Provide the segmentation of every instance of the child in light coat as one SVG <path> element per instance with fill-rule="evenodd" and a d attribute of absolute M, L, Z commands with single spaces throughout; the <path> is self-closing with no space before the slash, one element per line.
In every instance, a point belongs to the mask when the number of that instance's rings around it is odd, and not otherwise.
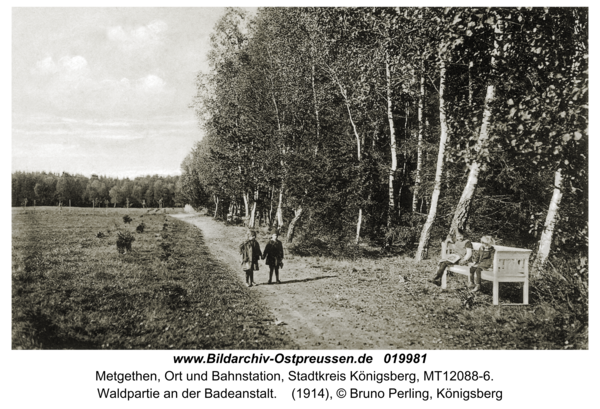
<path fill-rule="evenodd" d="M 256 240 L 256 233 L 250 230 L 247 234 L 247 240 L 240 245 L 240 253 L 242 257 L 242 268 L 246 275 L 246 283 L 248 287 L 252 287 L 254 284 L 254 278 L 253 271 L 259 269 L 258 262 L 262 255 L 259 244 Z"/>

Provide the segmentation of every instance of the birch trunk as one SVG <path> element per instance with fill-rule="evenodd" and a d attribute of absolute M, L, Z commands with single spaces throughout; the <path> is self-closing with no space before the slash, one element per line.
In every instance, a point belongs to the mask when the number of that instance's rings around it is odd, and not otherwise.
<path fill-rule="evenodd" d="M 245 208 L 245 216 L 246 218 L 249 217 L 249 197 L 248 193 L 243 193 L 243 197 Z"/>
<path fill-rule="evenodd" d="M 348 114 L 351 125 L 356 139 L 357 147 L 357 158 L 360 165 L 361 159 L 361 142 L 360 137 L 358 133 L 356 125 L 353 119 L 348 98 L 347 93 L 343 86 L 341 82 L 337 77 L 334 71 L 330 67 L 329 69 L 330 73 L 334 82 L 338 85 L 341 94 L 344 99 Z M 358 243 L 362 220 L 362 208 L 359 208 L 359 212 L 357 224 L 357 234 L 356 241 Z"/>
<path fill-rule="evenodd" d="M 389 174 L 389 184 L 388 188 L 389 194 L 389 202 L 387 226 L 391 227 L 395 207 L 394 188 L 394 178 L 397 167 L 396 146 L 396 137 L 392 109 L 393 109 L 391 97 L 391 77 L 389 65 L 386 53 L 386 80 L 387 102 L 387 113 L 390 130 L 391 163 Z"/>
<path fill-rule="evenodd" d="M 278 223 L 277 230 L 280 231 L 283 225 L 282 208 L 284 185 L 285 187 L 285 176 L 283 176 L 282 179 L 277 210 L 276 212 L 277 222 Z M 271 84 L 271 94 L 273 103 L 275 110 L 277 122 L 278 135 L 281 137 L 282 129 L 282 122 L 280 118 L 280 114 L 274 92 L 275 92 L 275 88 L 271 76 L 267 75 L 268 78 Z M 285 154 L 285 146 L 281 150 L 282 158 L 280 163 L 285 175 L 285 164 L 283 158 Z M 269 57 L 271 61 L 273 60 L 269 51 Z"/>
<path fill-rule="evenodd" d="M 472 69 L 474 64 L 473 61 L 470 61 L 468 67 L 468 103 L 470 108 L 472 107 L 473 103 L 473 88 L 472 73 Z"/>
<path fill-rule="evenodd" d="M 276 213 L 277 219 L 277 230 L 280 231 L 283 226 L 282 207 L 283 194 L 284 186 L 282 182 L 282 186 L 280 190 L 278 205 Z"/>
<path fill-rule="evenodd" d="M 451 235 L 457 228 L 464 229 L 467 221 L 474 193 L 478 182 L 478 178 L 481 168 L 480 160 L 476 159 L 471 163 L 468 178 L 460 199 L 455 211 L 449 234 Z M 495 91 L 494 85 L 488 85 L 485 100 L 485 107 L 478 142 L 479 150 L 489 138 L 489 129 L 491 122 L 491 103 L 493 102 Z"/>
<path fill-rule="evenodd" d="M 255 227 L 256 213 L 258 197 L 258 190 L 256 190 L 254 194 L 254 198 L 251 209 L 250 214 L 249 226 L 250 228 L 254 228 Z"/>
<path fill-rule="evenodd" d="M 274 186 L 272 186 L 270 197 L 270 208 L 268 214 L 268 225 L 269 229 L 271 229 L 273 224 L 272 212 L 273 208 L 273 202 L 274 190 Z"/>
<path fill-rule="evenodd" d="M 214 216 L 212 217 L 216 218 L 218 213 L 218 210 L 219 200 L 218 196 L 214 195 L 213 194 L 213 198 L 215 203 L 215 209 Z"/>
<path fill-rule="evenodd" d="M 287 243 L 291 243 L 293 240 L 295 229 L 297 223 L 300 219 L 302 215 L 303 211 L 302 207 L 297 207 L 299 208 L 295 210 L 295 216 L 291 222 L 290 223 L 288 228 L 287 239 Z"/>
<path fill-rule="evenodd" d="M 358 244 L 360 239 L 360 235 L 362 222 L 362 209 L 359 209 L 359 210 L 356 233 L 355 244 Z"/>
<path fill-rule="evenodd" d="M 473 197 L 478 181 L 478 177 L 481 167 L 481 157 L 485 155 L 482 151 L 485 149 L 485 145 L 489 138 L 489 129 L 491 125 L 491 106 L 495 97 L 495 84 L 488 84 L 486 92 L 482 122 L 476 147 L 477 158 L 472 161 L 468 178 L 454 215 L 449 234 L 451 235 L 455 232 L 457 228 L 464 229 L 467 222 Z M 499 56 L 501 47 L 500 44 L 502 23 L 497 20 L 495 28 L 494 50 L 492 52 L 491 63 L 493 72 L 496 67 L 496 58 Z"/>
<path fill-rule="evenodd" d="M 418 108 L 418 124 L 419 128 L 417 150 L 417 165 L 415 177 L 415 185 L 413 194 L 412 211 L 417 212 L 419 190 L 421 181 L 422 159 L 422 154 L 424 131 L 424 120 L 423 122 L 424 110 L 425 89 L 424 85 L 425 77 L 421 75 L 420 84 L 420 96 Z"/>
<path fill-rule="evenodd" d="M 436 217 L 437 211 L 437 206 L 441 189 L 441 181 L 443 173 L 445 148 L 448 136 L 448 128 L 445 107 L 445 102 L 444 98 L 446 78 L 446 68 L 445 63 L 442 59 L 440 63 L 439 111 L 440 113 L 440 140 L 435 178 L 434 187 L 432 195 L 428 217 L 423 227 L 421 234 L 418 248 L 414 260 L 419 261 L 423 260 L 426 256 L 432 227 Z"/>
<path fill-rule="evenodd" d="M 563 177 L 560 169 L 555 172 L 554 189 L 541 238 L 540 240 L 539 247 L 535 261 L 533 270 L 535 275 L 539 275 L 547 260 L 550 251 L 554 230 L 558 217 L 562 196 L 562 187 Z"/>
<path fill-rule="evenodd" d="M 316 124 L 316 136 L 315 151 L 315 155 L 317 155 L 319 147 L 320 133 L 320 128 L 319 113 L 316 93 L 315 86 L 315 67 L 314 62 L 311 67 L 312 69 L 311 75 L 311 79 L 313 95 L 314 108 L 315 112 Z"/>

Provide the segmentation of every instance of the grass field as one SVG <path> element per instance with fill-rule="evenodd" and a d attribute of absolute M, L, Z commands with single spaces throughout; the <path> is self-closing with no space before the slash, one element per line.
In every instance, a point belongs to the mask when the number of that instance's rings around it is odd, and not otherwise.
<path fill-rule="evenodd" d="M 198 229 L 160 213 L 143 209 L 97 209 L 81 208 L 63 209 L 39 207 L 35 210 L 13 209 L 12 278 L 12 349 L 295 349 L 295 345 L 282 331 L 263 304 L 226 268 L 211 258 Z M 116 244 L 118 232 L 129 232 L 135 237 L 131 252 L 119 255 Z M 136 227 L 143 221 L 145 225 L 144 233 L 136 233 Z M 125 214 L 133 219 L 128 225 L 122 220 Z M 101 231 L 105 237 L 97 237 Z"/>

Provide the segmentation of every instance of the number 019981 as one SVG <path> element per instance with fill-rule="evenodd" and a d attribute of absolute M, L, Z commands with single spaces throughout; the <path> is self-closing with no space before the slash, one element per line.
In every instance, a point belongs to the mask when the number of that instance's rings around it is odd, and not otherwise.
<path fill-rule="evenodd" d="M 393 364 L 398 363 L 402 364 L 403 363 L 425 363 L 427 354 L 414 354 L 410 353 L 406 354 L 402 353 L 398 354 L 397 353 L 393 354 L 386 354 L 384 358 L 384 363 L 391 363 Z"/>

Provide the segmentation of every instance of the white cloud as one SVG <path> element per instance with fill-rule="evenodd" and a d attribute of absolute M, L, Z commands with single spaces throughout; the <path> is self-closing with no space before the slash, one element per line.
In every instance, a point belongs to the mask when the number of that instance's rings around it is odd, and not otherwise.
<path fill-rule="evenodd" d="M 157 92 L 161 92 L 164 88 L 166 84 L 164 80 L 157 76 L 153 75 L 149 75 L 139 80 L 139 86 L 143 91 L 147 91 L 153 93 Z"/>
<path fill-rule="evenodd" d="M 55 63 L 51 56 L 37 62 L 32 69 L 33 74 L 44 75 L 59 74 L 63 76 L 67 76 L 80 73 L 86 70 L 88 65 L 87 60 L 83 57 L 78 55 L 76 56 L 64 56 L 59 59 L 58 63 Z"/>
<path fill-rule="evenodd" d="M 68 71 L 75 71 L 85 69 L 87 66 L 87 62 L 85 58 L 81 56 L 69 57 L 71 56 L 64 56 L 59 61 L 64 68 Z"/>
<path fill-rule="evenodd" d="M 33 73 L 38 74 L 51 74 L 57 72 L 58 68 L 51 57 L 47 57 L 47 58 L 37 62 L 32 70 Z"/>
<path fill-rule="evenodd" d="M 168 29 L 168 25 L 164 22 L 160 20 L 155 20 L 144 26 L 133 28 L 123 28 L 122 26 L 110 27 L 107 30 L 107 38 L 111 41 L 117 43 L 120 48 L 125 51 L 130 51 L 155 47 L 163 43 L 163 34 Z"/>
<path fill-rule="evenodd" d="M 175 91 L 167 82 L 157 75 L 151 74 L 135 79 L 122 78 L 118 80 L 110 79 L 97 79 L 92 76 L 92 72 L 86 59 L 82 56 L 64 56 L 56 62 L 50 56 L 37 62 L 31 70 L 37 75 L 39 83 L 30 90 L 38 97 L 42 97 L 56 108 L 65 111 L 93 111 L 99 114 L 117 115 L 136 112 L 151 113 L 169 106 L 173 99 Z"/>

